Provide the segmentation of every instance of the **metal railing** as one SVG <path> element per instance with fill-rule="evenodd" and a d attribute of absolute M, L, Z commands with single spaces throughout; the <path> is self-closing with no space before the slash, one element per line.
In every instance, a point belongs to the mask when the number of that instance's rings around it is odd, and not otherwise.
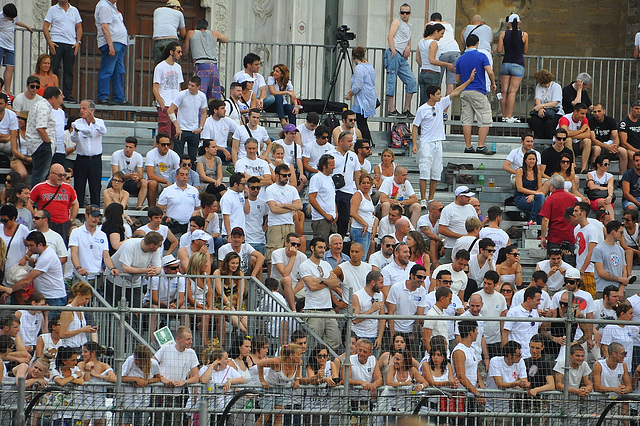
<path fill-rule="evenodd" d="M 535 72 L 543 67 L 555 74 L 557 82 L 563 86 L 573 81 L 578 73 L 587 72 L 594 78 L 589 93 L 592 101 L 604 103 L 607 113 L 618 120 L 627 114 L 629 102 L 637 98 L 639 77 L 637 60 L 629 58 L 585 57 L 529 55 L 525 57 L 525 76 L 519 89 L 514 116 L 526 117 L 534 104 Z M 242 58 L 249 52 L 257 53 L 262 59 L 261 73 L 267 77 L 275 64 L 285 63 L 291 71 L 291 80 L 300 99 L 323 98 L 328 92 L 329 84 L 339 52 L 334 51 L 334 46 L 325 45 L 264 43 L 232 41 L 219 46 L 219 69 L 222 87 L 227 88 L 236 72 L 243 69 Z M 125 95 L 135 106 L 152 106 L 153 43 L 150 36 L 132 35 L 125 61 Z M 75 90 L 78 98 L 94 98 L 101 53 L 96 46 L 96 34 L 84 33 L 81 51 L 76 61 L 76 73 Z M 18 58 L 12 93 L 19 93 L 22 89 L 26 78 L 33 70 L 37 56 L 48 49 L 41 31 L 37 30 L 33 33 L 18 29 L 16 39 L 16 50 L 24 52 Z M 379 116 L 386 110 L 384 88 L 386 83 L 386 75 L 384 67 L 384 48 L 370 47 L 367 51 L 367 59 L 377 71 L 376 93 L 383 104 L 378 112 Z M 344 64 L 339 73 L 334 92 L 334 99 L 342 102 L 350 87 L 351 69 Z M 500 78 L 501 55 L 494 55 L 494 72 L 498 83 Z M 191 59 L 184 57 L 181 64 L 186 77 L 191 74 L 192 66 Z M 415 77 L 419 74 L 419 66 L 415 60 L 415 50 L 408 59 Z M 397 80 L 396 102 L 402 102 L 404 86 Z M 498 100 L 491 96 L 494 114 L 497 118 L 500 114 Z M 419 103 L 417 93 L 413 101 L 413 112 Z M 459 103 L 455 103 L 453 115 L 459 114 Z"/>

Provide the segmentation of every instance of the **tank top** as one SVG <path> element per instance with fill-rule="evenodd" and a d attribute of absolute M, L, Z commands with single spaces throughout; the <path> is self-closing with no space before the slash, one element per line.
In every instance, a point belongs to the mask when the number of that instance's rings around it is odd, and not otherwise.
<path fill-rule="evenodd" d="M 603 359 L 596 362 L 602 366 L 601 377 L 601 385 L 603 386 L 617 388 L 622 382 L 622 376 L 624 373 L 624 363 L 618 363 L 614 370 L 610 369 L 607 364 L 606 359 Z M 608 392 L 607 395 L 610 396 L 615 396 L 618 395 L 614 392 Z"/>
<path fill-rule="evenodd" d="M 607 186 L 608 182 L 609 179 L 614 176 L 611 173 L 605 172 L 601 178 L 600 179 L 597 175 L 597 171 L 593 171 L 588 173 L 587 179 L 591 178 L 597 186 Z"/>
<path fill-rule="evenodd" d="M 37 344 L 38 334 L 41 330 L 43 322 L 43 314 L 39 313 L 32 314 L 30 311 L 24 310 L 18 310 L 21 314 L 20 329 L 19 335 L 20 335 L 25 346 L 35 346 Z"/>
<path fill-rule="evenodd" d="M 538 180 L 534 178 L 534 179 L 530 180 L 526 178 L 526 173 L 523 172 L 522 181 L 522 186 L 526 189 L 534 191 L 538 191 Z M 527 195 L 522 193 L 521 193 L 516 189 L 514 193 L 514 196 L 521 195 Z"/>
<path fill-rule="evenodd" d="M 362 200 L 358 208 L 358 213 L 363 220 L 367 223 L 368 227 L 367 231 L 371 232 L 375 220 L 374 215 L 375 208 L 371 199 L 366 198 L 362 191 L 358 190 L 362 197 Z M 362 229 L 363 225 L 353 219 L 351 227 L 355 229 Z"/>
<path fill-rule="evenodd" d="M 245 366 L 245 370 L 240 369 L 240 364 L 242 364 L 242 361 L 238 362 L 239 361 L 235 360 L 234 361 L 238 367 L 237 372 L 245 379 L 245 383 L 251 383 L 252 379 L 252 374 L 250 368 L 246 367 L 246 364 Z M 253 367 L 256 365 L 252 366 Z M 257 370 L 257 365 L 256 368 Z"/>
<path fill-rule="evenodd" d="M 297 364 L 294 371 L 291 376 L 286 376 L 282 369 L 283 363 L 281 363 L 281 368 L 279 372 L 273 369 L 268 369 L 264 374 L 265 381 L 271 385 L 281 387 L 291 387 L 295 379 L 297 371 L 298 366 Z"/>
<path fill-rule="evenodd" d="M 207 30 L 202 31 L 200 30 L 196 30 L 190 40 L 190 48 L 192 57 L 195 64 L 202 63 L 217 63 L 217 42 L 211 31 Z"/>
<path fill-rule="evenodd" d="M 358 323 L 352 323 L 352 331 L 360 338 L 364 337 L 373 338 L 378 335 L 378 320 L 374 319 L 366 319 Z M 373 297 L 368 294 L 364 288 L 354 293 L 358 298 L 361 313 L 365 312 L 371 309 L 374 299 L 376 302 L 382 300 L 382 293 L 378 292 L 373 294 Z"/>
<path fill-rule="evenodd" d="M 352 288 L 354 294 L 363 289 L 366 284 L 366 276 L 372 269 L 370 265 L 365 262 L 363 262 L 357 267 L 348 262 L 344 262 L 339 265 L 343 273 L 342 293 L 344 301 L 349 304 L 351 301 L 349 298 L 349 288 Z"/>
<path fill-rule="evenodd" d="M 60 340 L 60 346 L 67 346 L 76 348 L 81 347 L 87 342 L 87 338 L 86 333 L 82 332 L 71 337 Z M 85 316 L 79 317 L 83 314 L 80 312 L 72 312 L 73 318 L 72 322 L 68 325 L 68 331 L 72 331 L 80 329 L 87 325 Z M 65 306 L 72 306 L 70 303 Z"/>
<path fill-rule="evenodd" d="M 378 166 L 381 174 L 382 180 L 383 181 L 390 178 L 393 178 L 397 164 L 394 162 L 392 162 L 393 168 L 393 172 L 391 176 L 387 176 L 383 174 L 382 164 L 381 162 Z"/>
<path fill-rule="evenodd" d="M 524 66 L 524 43 L 522 39 L 522 31 L 518 30 L 517 35 L 515 38 L 515 47 L 512 43 L 512 38 L 514 35 L 512 30 L 506 30 L 504 38 L 504 45 L 505 55 L 502 63 L 514 63 L 519 65 Z"/>
<path fill-rule="evenodd" d="M 639 240 L 639 233 L 640 225 L 636 223 L 634 232 L 631 235 L 628 231 L 625 226 L 624 233 L 625 243 L 630 247 L 637 248 L 639 245 L 638 238 Z"/>
<path fill-rule="evenodd" d="M 468 347 L 462 343 L 459 343 L 452 352 L 452 356 L 456 351 L 462 351 L 465 355 L 465 375 L 470 382 L 473 386 L 477 386 L 477 365 L 480 360 L 478 359 L 475 351 L 472 347 Z M 456 372 L 454 366 L 454 375 L 458 378 L 458 373 Z M 464 386 L 460 385 L 460 389 L 465 389 Z"/>
<path fill-rule="evenodd" d="M 195 281 L 190 280 L 191 290 L 194 302 L 198 303 L 204 306 L 206 303 L 206 293 L 207 295 L 209 285 L 205 282 L 205 288 L 200 288 Z"/>
<path fill-rule="evenodd" d="M 412 24 L 405 23 L 403 20 L 399 20 L 400 24 L 393 38 L 396 51 L 402 54 L 407 46 L 411 39 L 412 31 Z"/>
<path fill-rule="evenodd" d="M 421 39 L 418 45 L 418 48 L 420 52 L 422 62 L 421 65 L 421 70 L 427 70 L 439 73 L 441 70 L 439 66 L 433 65 L 430 61 L 430 47 L 431 43 L 436 41 L 433 39 Z M 438 60 L 440 55 L 439 49 L 436 54 L 436 60 Z"/>
<path fill-rule="evenodd" d="M 57 352 L 58 347 L 62 345 L 64 339 L 59 339 L 57 344 L 53 342 L 50 332 L 45 334 L 41 334 L 40 338 L 41 337 L 43 341 L 43 354 L 46 354 L 47 352 L 51 352 L 55 355 Z M 50 370 L 54 369 L 56 364 L 52 362 L 50 365 Z M 52 351 L 55 350 L 55 352 Z"/>

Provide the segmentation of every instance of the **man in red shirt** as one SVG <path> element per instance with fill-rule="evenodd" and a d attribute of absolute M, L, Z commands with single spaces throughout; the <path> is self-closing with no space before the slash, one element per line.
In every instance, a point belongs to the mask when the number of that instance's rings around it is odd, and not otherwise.
<path fill-rule="evenodd" d="M 582 103 L 577 103 L 574 107 L 574 111 L 561 117 L 558 123 L 558 127 L 567 131 L 567 138 L 565 142 L 566 147 L 574 151 L 575 157 L 577 157 L 576 149 L 581 148 L 581 162 L 582 174 L 586 173 L 591 162 L 600 154 L 601 150 L 600 146 L 592 146 L 592 142 L 590 138 L 591 132 L 586 114 L 588 109 L 586 105 Z"/>
<path fill-rule="evenodd" d="M 66 245 L 68 245 L 71 223 L 75 219 L 79 209 L 79 204 L 77 199 L 76 192 L 72 186 L 65 182 L 66 175 L 63 166 L 59 164 L 53 164 L 50 168 L 49 176 L 47 180 L 38 184 L 32 189 L 30 197 L 31 201 L 39 210 L 47 210 L 51 215 L 51 219 L 49 224 L 50 228 L 61 235 Z"/>
<path fill-rule="evenodd" d="M 546 249 L 548 244 L 553 244 L 559 246 L 564 242 L 568 242 L 572 247 L 575 243 L 574 226 L 565 219 L 564 215 L 567 208 L 575 205 L 576 201 L 576 197 L 564 190 L 564 178 L 559 175 L 553 175 L 549 181 L 552 192 L 545 201 L 540 212 L 540 216 L 542 216 L 541 237 L 541 247 Z"/>

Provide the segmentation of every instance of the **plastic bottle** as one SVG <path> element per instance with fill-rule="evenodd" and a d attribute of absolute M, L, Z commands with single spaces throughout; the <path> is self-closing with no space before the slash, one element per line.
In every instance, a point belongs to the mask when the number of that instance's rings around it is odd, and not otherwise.
<path fill-rule="evenodd" d="M 496 142 L 492 142 L 491 149 L 492 152 L 496 153 L 497 151 L 497 144 Z"/>
<path fill-rule="evenodd" d="M 480 174 L 479 176 L 478 174 L 478 185 L 483 187 L 485 178 L 484 174 Z M 484 171 L 485 169 L 485 167 L 483 163 L 481 163 L 478 168 L 479 171 Z"/>

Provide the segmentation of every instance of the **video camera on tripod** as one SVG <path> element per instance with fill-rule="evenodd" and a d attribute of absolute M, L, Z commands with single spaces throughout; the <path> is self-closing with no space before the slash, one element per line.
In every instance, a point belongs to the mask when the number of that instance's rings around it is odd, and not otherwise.
<path fill-rule="evenodd" d="M 347 45 L 344 47 L 349 47 L 349 41 L 356 39 L 356 33 L 350 32 L 350 28 L 346 25 L 342 25 L 337 28 L 336 33 L 336 37 L 337 43 L 342 45 L 345 44 Z"/>

